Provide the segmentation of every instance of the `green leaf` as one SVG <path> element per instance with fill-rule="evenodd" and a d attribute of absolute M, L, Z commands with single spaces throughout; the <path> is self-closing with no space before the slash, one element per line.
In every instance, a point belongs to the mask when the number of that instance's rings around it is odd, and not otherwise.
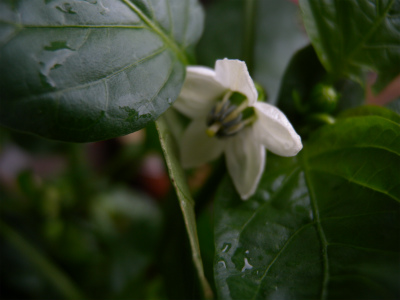
<path fill-rule="evenodd" d="M 207 8 L 205 27 L 204 33 L 197 48 L 198 59 L 200 64 L 214 67 L 215 61 L 226 57 L 232 59 L 245 59 L 252 55 L 254 64 L 250 61 L 246 61 L 253 77 L 266 91 L 269 102 L 275 104 L 281 78 L 288 62 L 295 51 L 306 45 L 307 39 L 298 21 L 298 8 L 295 4 L 288 1 L 262 1 L 228 0 L 219 0 L 211 3 Z M 252 6 L 253 12 L 248 11 L 248 6 Z M 254 32 L 249 32 L 252 27 Z M 253 34 L 253 39 L 249 36 Z M 253 43 L 248 45 L 243 43 Z M 254 17 L 252 20 L 249 15 Z M 223 22 L 220 21 L 223 16 Z"/>
<path fill-rule="evenodd" d="M 378 72 L 378 81 L 376 86 L 379 91 L 400 73 L 399 69 L 400 61 L 400 5 L 398 1 L 392 0 L 379 0 L 375 1 L 363 0 L 348 0 L 344 1 L 338 0 L 323 0 L 319 1 L 309 0 L 299 0 L 305 25 L 308 34 L 322 63 L 328 71 L 338 77 L 345 76 L 363 83 L 363 73 L 367 70 L 373 70 Z"/>
<path fill-rule="evenodd" d="M 337 117 L 342 118 L 356 117 L 359 116 L 359 117 L 366 116 L 379 116 L 392 121 L 398 124 L 400 124 L 400 115 L 395 112 L 383 107 L 377 106 L 372 106 L 365 105 L 367 106 L 356 107 L 358 108 L 353 108 L 343 112 Z"/>
<path fill-rule="evenodd" d="M 255 195 L 247 201 L 241 201 L 229 179 L 220 186 L 215 205 L 215 236 L 216 240 L 215 277 L 220 298 L 225 299 L 398 299 L 400 295 L 398 282 L 400 257 L 400 189 L 398 171 L 400 167 L 400 124 L 388 119 L 378 111 L 377 115 L 359 116 L 340 119 L 333 125 L 328 125 L 315 132 L 298 157 L 286 158 L 268 154 L 266 169 Z"/>
<path fill-rule="evenodd" d="M 194 208 L 194 201 L 192 197 L 188 186 L 186 182 L 186 177 L 178 159 L 176 144 L 173 133 L 169 128 L 171 128 L 167 122 L 164 116 L 157 120 L 156 124 L 162 148 L 164 153 L 170 177 L 176 191 L 186 227 L 192 252 L 193 260 L 203 291 L 205 298 L 208 299 L 212 298 L 212 291 L 204 274 L 204 270 L 202 260 L 200 253 L 200 248 L 197 233 L 196 218 Z"/>
<path fill-rule="evenodd" d="M 85 1 L 77 0 L 21 0 L 17 1 L 1 1 L 0 6 L 0 95 L 1 101 L 0 122 L 4 126 L 58 140 L 81 142 L 100 140 L 128 134 L 145 126 L 165 111 L 177 97 L 184 78 L 187 61 L 186 53 L 191 51 L 202 31 L 203 12 L 196 0 L 188 0 L 183 3 L 179 0 L 160 1 L 122 0 Z"/>

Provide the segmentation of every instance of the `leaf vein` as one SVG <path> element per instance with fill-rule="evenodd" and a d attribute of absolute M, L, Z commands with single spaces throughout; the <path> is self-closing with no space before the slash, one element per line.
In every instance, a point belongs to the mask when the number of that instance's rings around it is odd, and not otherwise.
<path fill-rule="evenodd" d="M 391 149 L 383 146 L 373 145 L 350 145 L 348 146 L 344 146 L 336 148 L 329 148 L 329 150 L 324 150 L 324 152 L 316 153 L 317 154 L 308 155 L 309 159 L 314 159 L 318 157 L 324 156 L 324 155 L 345 150 L 356 149 L 375 149 L 384 150 L 394 154 L 397 156 L 400 156 L 400 152 L 396 152 L 399 150 L 395 149 Z"/>
<path fill-rule="evenodd" d="M 394 1 L 395 0 L 390 0 L 388 4 L 367 32 L 354 48 L 350 52 L 347 57 L 347 60 L 350 60 L 352 56 L 356 54 L 363 46 L 365 43 L 371 36 L 382 22 L 392 5 Z M 378 3 L 379 5 L 379 0 Z"/>
<path fill-rule="evenodd" d="M 290 236 L 283 246 L 279 251 L 274 258 L 267 267 L 260 280 L 260 282 L 262 282 L 268 273 L 268 272 L 273 265 L 291 242 L 300 232 L 309 227 L 315 224 L 315 222 L 311 222 L 311 223 L 306 224 L 301 227 Z M 260 291 L 261 283 L 257 288 L 253 297 L 252 300 L 256 299 L 256 297 Z"/>
<path fill-rule="evenodd" d="M 341 174 L 327 170 L 328 169 L 322 169 L 314 167 L 312 169 L 317 171 L 337 176 L 347 180 L 353 183 L 377 192 L 384 194 L 389 197 L 394 199 L 400 202 L 400 198 L 393 194 L 390 194 L 389 192 L 392 188 L 389 190 L 383 190 L 376 187 L 367 185 L 363 182 L 356 180 L 352 179 L 348 177 L 343 174 Z"/>
<path fill-rule="evenodd" d="M 56 90 L 40 94 L 32 95 L 30 97 L 24 98 L 15 99 L 15 101 L 29 101 L 33 100 L 39 96 L 56 93 L 57 94 L 61 94 L 68 91 L 77 89 L 81 89 L 95 85 L 102 81 L 107 80 L 124 71 L 131 68 L 136 66 L 144 62 L 149 59 L 154 57 L 160 54 L 167 49 L 166 48 L 165 46 L 162 47 L 153 52 L 149 55 L 136 61 L 135 62 L 116 71 L 102 78 L 86 83 L 79 85 L 58 90 Z"/>
<path fill-rule="evenodd" d="M 164 41 L 172 50 L 183 63 L 187 64 L 187 58 L 184 52 L 179 47 L 171 37 L 164 33 L 164 31 L 154 22 L 150 19 L 134 4 L 133 4 L 131 0 L 122 0 L 128 7 L 132 9 L 146 25 L 160 36 Z"/>
<path fill-rule="evenodd" d="M 396 251 L 386 250 L 374 248 L 365 247 L 354 245 L 342 243 L 334 242 L 330 243 L 328 243 L 328 246 L 336 246 L 347 247 L 355 249 L 367 251 L 372 252 L 376 252 L 388 254 L 398 254 L 398 252 Z"/>

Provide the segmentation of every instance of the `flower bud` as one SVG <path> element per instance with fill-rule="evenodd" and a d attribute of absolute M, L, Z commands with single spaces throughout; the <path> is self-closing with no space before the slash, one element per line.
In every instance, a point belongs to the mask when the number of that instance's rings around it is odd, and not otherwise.
<path fill-rule="evenodd" d="M 335 88 L 331 85 L 322 83 L 318 83 L 313 89 L 311 93 L 311 99 L 310 103 L 313 111 L 321 112 L 330 113 L 334 111 L 337 105 L 337 103 L 340 97 L 340 94 L 336 92 Z"/>

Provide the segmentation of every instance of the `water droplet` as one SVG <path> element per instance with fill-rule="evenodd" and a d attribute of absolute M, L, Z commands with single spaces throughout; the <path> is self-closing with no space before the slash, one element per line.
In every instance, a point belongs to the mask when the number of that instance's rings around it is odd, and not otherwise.
<path fill-rule="evenodd" d="M 229 251 L 230 247 L 231 249 L 231 244 L 229 243 L 224 243 L 222 248 L 222 252 L 224 252 L 224 253 L 228 251 Z"/>
<path fill-rule="evenodd" d="M 110 9 L 104 6 L 102 2 L 101 1 L 99 2 L 102 9 L 102 11 L 100 13 L 103 15 L 107 14 L 108 12 L 109 14 Z"/>
<path fill-rule="evenodd" d="M 241 271 L 242 272 L 246 271 L 244 270 L 249 270 L 253 268 L 253 266 L 249 263 L 247 258 L 244 258 L 244 265 Z"/>
<path fill-rule="evenodd" d="M 73 50 L 68 46 L 66 41 L 54 41 L 49 45 L 44 46 L 44 50 L 49 51 L 56 51 L 62 49 L 66 49 Z"/>
<path fill-rule="evenodd" d="M 218 262 L 218 267 L 226 269 L 226 266 L 225 261 L 222 260 Z"/>
<path fill-rule="evenodd" d="M 57 9 L 62 12 L 72 14 L 77 14 L 77 12 L 73 10 L 73 9 L 70 3 L 64 3 L 64 4 L 60 6 L 56 6 L 56 10 Z"/>
<path fill-rule="evenodd" d="M 45 46 L 44 50 L 38 55 L 37 59 L 39 63 L 40 67 L 40 77 L 41 81 L 44 86 L 53 87 L 57 86 L 54 80 L 51 75 L 51 71 L 58 68 L 62 66 L 68 58 L 70 56 L 75 52 L 66 48 L 62 48 L 58 50 L 56 49 L 59 45 L 57 44 L 60 42 L 55 42 L 54 46 L 53 43 L 49 46 Z M 48 49 L 53 49 L 55 46 L 54 50 L 49 51 Z"/>

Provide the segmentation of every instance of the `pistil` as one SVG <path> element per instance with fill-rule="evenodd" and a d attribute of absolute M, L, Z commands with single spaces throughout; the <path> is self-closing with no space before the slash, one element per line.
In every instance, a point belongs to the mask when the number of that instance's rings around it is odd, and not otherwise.
<path fill-rule="evenodd" d="M 220 122 L 216 122 L 214 123 L 210 126 L 207 128 L 206 132 L 209 137 L 214 137 L 220 129 L 221 129 L 222 125 Z"/>

